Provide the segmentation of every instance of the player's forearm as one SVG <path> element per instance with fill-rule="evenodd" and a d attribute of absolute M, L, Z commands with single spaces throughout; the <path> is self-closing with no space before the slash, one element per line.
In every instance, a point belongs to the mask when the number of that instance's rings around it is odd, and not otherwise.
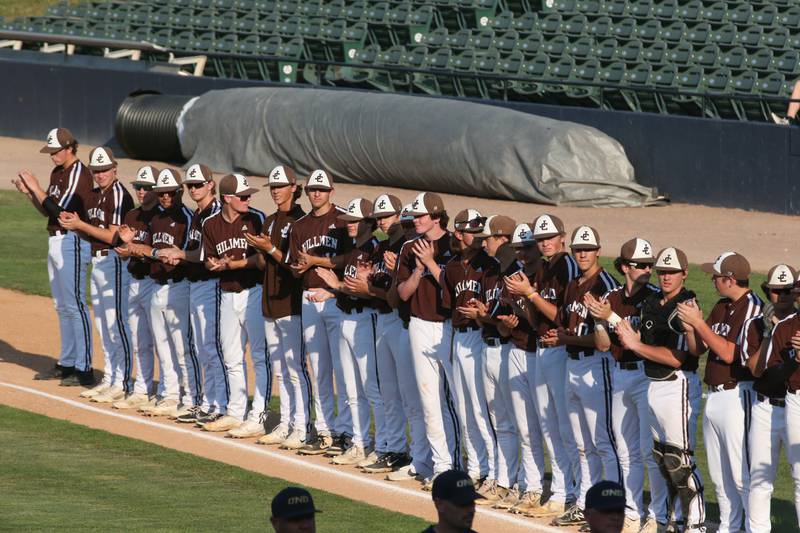
<path fill-rule="evenodd" d="M 653 362 L 663 364 L 675 368 L 679 368 L 683 363 L 686 356 L 684 352 L 677 352 L 665 347 L 646 345 L 648 344 L 640 343 L 632 347 L 633 351 L 637 353 L 641 357 L 649 360 Z"/>
<path fill-rule="evenodd" d="M 100 228 L 84 222 L 82 222 L 76 225 L 75 230 L 92 238 L 103 242 L 107 244 L 111 244 L 115 242 L 118 228 L 119 226 L 114 225 L 107 228 Z"/>
<path fill-rule="evenodd" d="M 417 289 L 421 278 L 422 277 L 415 274 L 411 276 L 411 277 L 397 285 L 397 293 L 400 299 L 404 301 L 408 301 L 412 296 Z"/>
<path fill-rule="evenodd" d="M 599 351 L 605 352 L 609 351 L 611 346 L 611 342 L 609 334 L 606 328 L 602 325 L 596 325 L 594 333 L 594 344 L 595 348 Z"/>
<path fill-rule="evenodd" d="M 549 321 L 554 321 L 557 315 L 558 309 L 555 305 L 544 299 L 538 292 L 534 292 L 529 299 L 540 313 L 546 317 Z"/>
<path fill-rule="evenodd" d="M 699 353 L 695 351 L 691 350 L 693 354 L 698 355 L 706 349 L 712 351 L 721 359 L 726 363 L 731 364 L 734 359 L 736 345 L 715 333 L 711 329 L 704 321 L 702 324 L 695 325 L 695 341 L 700 341 L 700 345 L 696 346 L 696 349 L 701 351 Z"/>
<path fill-rule="evenodd" d="M 586 347 L 591 348 L 595 348 L 594 334 L 590 334 L 588 335 L 579 336 L 569 335 L 560 335 L 560 339 L 562 343 L 568 345 Z"/>

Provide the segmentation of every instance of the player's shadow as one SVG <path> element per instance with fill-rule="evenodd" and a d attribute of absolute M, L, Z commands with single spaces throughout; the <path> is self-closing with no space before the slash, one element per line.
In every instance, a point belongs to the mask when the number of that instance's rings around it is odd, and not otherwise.
<path fill-rule="evenodd" d="M 4 340 L 0 339 L 0 362 L 10 363 L 39 372 L 45 371 L 53 368 L 57 360 L 47 355 L 25 352 L 18 349 Z"/>

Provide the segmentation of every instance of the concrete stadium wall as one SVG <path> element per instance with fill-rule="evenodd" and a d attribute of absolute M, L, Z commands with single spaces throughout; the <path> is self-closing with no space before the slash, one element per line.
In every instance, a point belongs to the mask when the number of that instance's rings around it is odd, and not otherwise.
<path fill-rule="evenodd" d="M 524 112 L 590 125 L 617 139 L 625 148 L 641 184 L 655 187 L 674 201 L 793 214 L 800 214 L 800 192 L 795 178 L 800 172 L 800 128 L 764 124 L 576 108 L 499 101 L 488 104 L 509 107 Z M 118 106 L 126 96 L 137 90 L 154 90 L 166 94 L 200 95 L 210 90 L 263 85 L 258 82 L 177 76 L 147 70 L 145 64 L 133 65 L 129 62 L 0 50 L 0 135 L 27 138 L 41 138 L 55 125 L 68 126 L 83 144 L 114 144 L 114 122 Z"/>

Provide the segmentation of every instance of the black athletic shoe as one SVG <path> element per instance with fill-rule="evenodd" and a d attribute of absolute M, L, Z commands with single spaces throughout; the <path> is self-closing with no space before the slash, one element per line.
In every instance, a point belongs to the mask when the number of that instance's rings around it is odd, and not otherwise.
<path fill-rule="evenodd" d="M 583 511 L 576 505 L 574 505 L 569 508 L 561 515 L 556 518 L 552 521 L 551 525 L 556 526 L 583 526 L 586 522 Z"/>
<path fill-rule="evenodd" d="M 196 423 L 200 417 L 207 416 L 208 414 L 202 411 L 199 406 L 194 406 L 189 408 L 188 412 L 179 416 L 175 420 L 179 423 Z"/>
<path fill-rule="evenodd" d="M 91 387 L 96 384 L 95 378 L 92 370 L 82 371 L 75 370 L 73 373 L 63 378 L 60 383 L 60 386 L 76 386 Z"/>
<path fill-rule="evenodd" d="M 352 437 L 345 434 L 343 434 L 338 436 L 334 436 L 332 444 L 325 453 L 325 457 L 334 457 L 338 456 L 342 454 L 348 449 L 352 446 Z"/>
<path fill-rule="evenodd" d="M 213 422 L 217 420 L 223 416 L 222 414 L 218 413 L 202 413 L 202 410 L 198 416 L 197 414 L 195 421 L 196 425 L 201 426 L 208 423 Z"/>
<path fill-rule="evenodd" d="M 411 463 L 411 458 L 407 453 L 390 452 L 381 454 L 376 462 L 362 468 L 363 471 L 369 473 L 387 473 L 392 472 L 408 465 Z"/>
<path fill-rule="evenodd" d="M 297 453 L 301 455 L 315 455 L 326 454 L 330 449 L 333 444 L 334 440 L 330 435 L 317 435 L 316 437 L 309 441 L 304 446 L 297 450 Z"/>
<path fill-rule="evenodd" d="M 34 380 L 54 380 L 58 379 L 61 380 L 75 373 L 75 367 L 65 367 L 59 364 L 55 364 L 53 368 L 37 373 L 34 377 Z"/>

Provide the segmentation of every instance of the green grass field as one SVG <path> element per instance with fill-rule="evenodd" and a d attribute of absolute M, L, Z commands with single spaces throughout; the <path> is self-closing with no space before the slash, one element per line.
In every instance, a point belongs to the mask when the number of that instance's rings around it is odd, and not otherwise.
<path fill-rule="evenodd" d="M 40 295 L 49 295 L 46 267 L 47 238 L 44 229 L 44 220 L 27 204 L 22 196 L 13 191 L 0 191 L 0 234 L 8 236 L 0 241 L 0 286 Z M 780 472 L 776 483 L 773 504 L 773 523 L 777 531 L 791 529 L 797 524 L 793 503 L 793 486 L 788 466 L 783 457 Z M 704 274 L 696 265 L 692 265 L 687 285 L 698 294 L 698 302 L 707 313 L 717 300 L 708 275 Z M 717 521 L 718 514 L 713 488 L 709 480 L 705 451 L 699 434 L 697 456 L 705 483 L 709 518 Z M 753 274 L 752 284 L 755 289 L 764 278 L 763 274 Z M 603 265 L 615 274 L 609 258 L 603 258 Z M 47 520 L 47 513 L 43 511 L 42 519 Z M 704 358 L 701 362 L 701 376 L 704 365 Z M 4 474 L 0 470 L 0 482 Z M 272 398 L 274 407 L 277 398 Z M 230 468 L 220 464 L 219 468 Z M 52 501 L 55 506 L 59 501 Z"/>
<path fill-rule="evenodd" d="M 0 457 L 0 512 L 3 531 L 62 530 L 132 531 L 268 531 L 269 501 L 287 482 L 185 453 L 0 405 L 0 446 L 4 450 Z M 421 531 L 427 524 L 421 519 L 389 511 L 312 489 L 316 506 L 324 511 L 317 518 L 318 531 L 329 532 Z"/>
<path fill-rule="evenodd" d="M 58 3 L 52 0 L 0 0 L 0 16 L 10 19 L 23 16 L 42 16 L 48 6 Z M 68 4 L 77 4 L 82 2 L 74 0 L 70 0 Z"/>

